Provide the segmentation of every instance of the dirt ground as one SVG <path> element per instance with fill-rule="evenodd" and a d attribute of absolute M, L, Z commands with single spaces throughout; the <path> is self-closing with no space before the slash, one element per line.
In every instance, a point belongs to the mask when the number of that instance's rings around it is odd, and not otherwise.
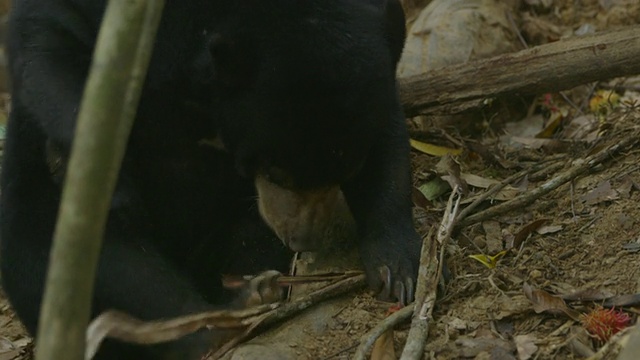
<path fill-rule="evenodd" d="M 439 293 L 429 330 L 425 356 L 434 359 L 582 359 L 600 348 L 603 343 L 588 334 L 573 313 L 585 314 L 602 305 L 626 313 L 634 324 L 639 304 L 636 297 L 620 298 L 640 292 L 640 148 L 637 144 L 613 154 L 587 172 L 568 181 L 556 189 L 535 199 L 531 205 L 516 207 L 501 215 L 463 227 L 450 241 L 446 254 L 451 277 Z M 515 198 L 526 196 L 603 149 L 640 135 L 640 77 L 589 84 L 558 94 L 541 94 L 537 97 L 517 100 L 525 106 L 507 113 L 496 108 L 469 117 L 464 126 L 431 122 L 429 118 L 410 122 L 412 138 L 426 143 L 465 150 L 455 158 L 462 173 L 476 176 L 466 177 L 469 191 L 462 199 L 470 199 L 486 191 L 485 182 L 502 181 L 515 173 L 536 169 L 513 180 L 507 190 L 483 203 L 477 212 Z M 551 41 L 591 27 L 598 31 L 640 23 L 640 0 L 532 0 L 522 7 L 520 28 L 530 45 Z M 302 357 L 312 359 L 351 359 L 361 336 L 387 316 L 391 305 L 374 300 L 367 292 L 355 294 L 349 304 L 331 316 L 330 329 L 312 343 L 290 344 Z M 434 184 L 443 183 L 439 157 L 413 150 L 416 223 L 423 235 L 441 221 L 450 190 L 445 188 L 428 199 Z M 0 292 L 0 360 L 31 359 L 32 343 Z M 398 356 L 407 337 L 408 327 L 406 323 L 394 331 L 394 344 Z M 549 306 L 548 296 L 564 298 L 570 310 L 563 310 L 562 305 Z M 499 256 L 484 263 L 471 256 Z M 524 289 L 528 284 L 539 297 L 533 297 Z"/>

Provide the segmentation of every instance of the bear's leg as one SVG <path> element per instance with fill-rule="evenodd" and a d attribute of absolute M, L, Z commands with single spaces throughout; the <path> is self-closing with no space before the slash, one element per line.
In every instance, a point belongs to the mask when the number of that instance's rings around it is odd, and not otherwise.
<path fill-rule="evenodd" d="M 392 124 L 374 147 L 364 167 L 357 177 L 343 187 L 343 191 L 358 227 L 360 254 L 370 283 L 375 290 L 381 291 L 380 298 L 407 303 L 413 301 L 415 285 L 422 241 L 414 228 L 412 217 L 411 179 L 408 136 L 402 112 L 398 109 L 396 113 L 389 115 L 393 117 Z"/>

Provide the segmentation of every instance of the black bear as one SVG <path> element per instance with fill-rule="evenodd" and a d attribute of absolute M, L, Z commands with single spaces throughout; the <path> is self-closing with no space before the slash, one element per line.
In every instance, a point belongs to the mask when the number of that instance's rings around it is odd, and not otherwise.
<path fill-rule="evenodd" d="M 139 107 L 112 202 L 96 280 L 92 315 L 116 308 L 142 319 L 160 319 L 228 305 L 219 275 L 256 273 L 269 269 L 286 270 L 291 251 L 311 250 L 320 244 L 332 206 L 341 191 L 358 226 L 360 253 L 371 287 L 403 303 L 412 299 L 421 241 L 412 224 L 408 138 L 394 75 L 404 41 L 404 16 L 398 0 L 167 0 Z M 16 0 L 13 4 L 8 41 L 12 90 L 12 106 L 2 168 L 0 213 L 2 285 L 21 320 L 33 335 L 36 331 L 50 246 L 77 112 L 107 0 Z M 210 346 L 213 335 L 205 331 L 183 340 L 146 348 L 108 342 L 98 356 L 122 359 L 166 358 L 197 359 Z"/>

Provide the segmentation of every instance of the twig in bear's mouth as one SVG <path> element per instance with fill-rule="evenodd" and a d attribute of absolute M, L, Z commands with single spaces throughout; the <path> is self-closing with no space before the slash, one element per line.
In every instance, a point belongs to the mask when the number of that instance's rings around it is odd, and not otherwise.
<path fill-rule="evenodd" d="M 363 274 L 363 271 L 355 270 L 350 271 L 321 273 L 310 275 L 297 275 L 293 276 L 285 275 L 280 276 L 277 280 L 278 285 L 284 287 L 296 284 L 305 284 L 321 282 L 330 282 L 342 280 L 351 277 Z M 255 275 L 223 275 L 222 280 L 223 286 L 227 289 L 239 289 L 246 285 L 247 282 L 252 279 Z"/>

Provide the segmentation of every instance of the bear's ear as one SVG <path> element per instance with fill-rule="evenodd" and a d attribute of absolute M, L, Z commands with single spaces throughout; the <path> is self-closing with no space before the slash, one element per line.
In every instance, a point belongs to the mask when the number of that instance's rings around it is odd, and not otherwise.
<path fill-rule="evenodd" d="M 257 63 L 254 52 L 237 41 L 219 34 L 215 34 L 210 41 L 209 48 L 213 62 L 214 80 L 218 85 L 228 89 L 244 89 L 250 87 L 254 81 L 257 70 Z"/>
<path fill-rule="evenodd" d="M 387 36 L 389 43 L 389 48 L 393 58 L 394 65 L 399 62 L 404 46 L 406 35 L 406 20 L 404 10 L 400 1 L 398 0 L 368 0 L 370 4 L 382 12 L 384 17 Z"/>

